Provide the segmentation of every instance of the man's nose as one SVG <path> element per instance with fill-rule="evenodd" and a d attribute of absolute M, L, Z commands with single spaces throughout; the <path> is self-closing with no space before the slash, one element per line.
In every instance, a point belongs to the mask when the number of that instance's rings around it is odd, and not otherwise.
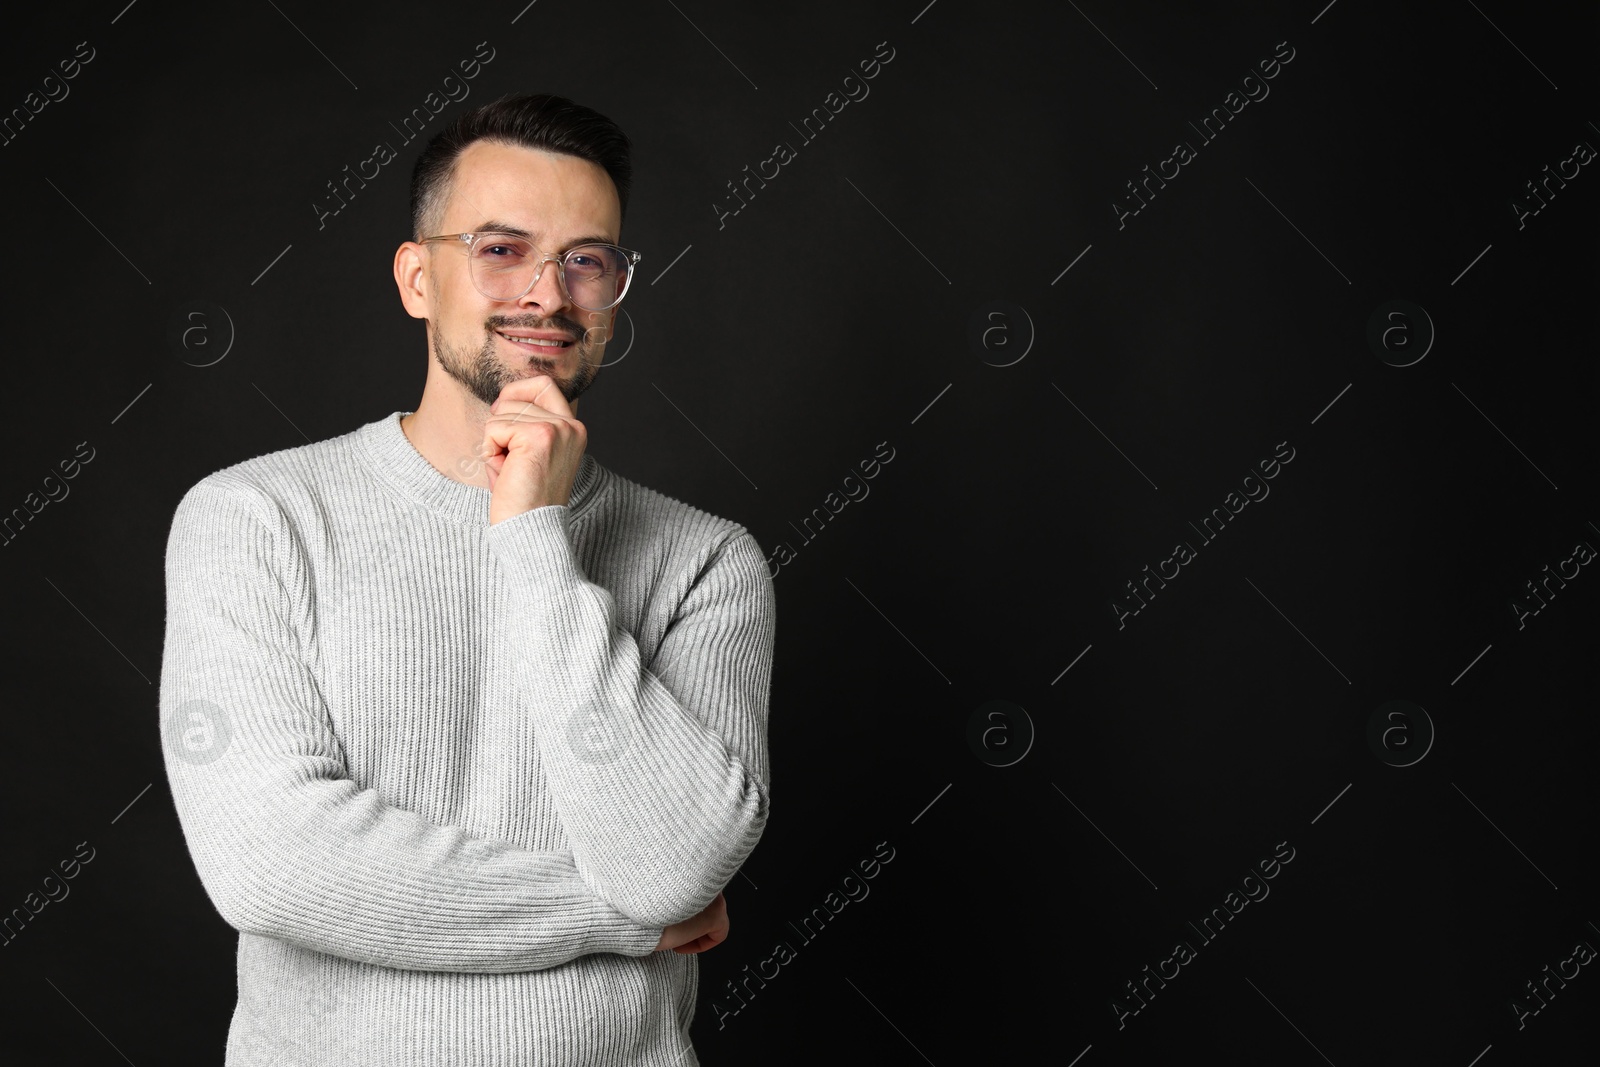
<path fill-rule="evenodd" d="M 528 291 L 518 301 L 519 307 L 537 303 L 547 314 L 569 303 L 561 277 L 562 269 L 560 256 L 542 252 L 540 261 L 535 268 L 535 279 Z"/>

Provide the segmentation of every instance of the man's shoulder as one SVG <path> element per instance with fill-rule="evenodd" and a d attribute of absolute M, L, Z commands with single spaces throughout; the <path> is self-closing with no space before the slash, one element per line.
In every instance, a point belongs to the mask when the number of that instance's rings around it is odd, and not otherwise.
<path fill-rule="evenodd" d="M 265 521 L 270 514 L 282 515 L 300 511 L 304 504 L 323 498 L 362 467 L 355 454 L 371 423 L 318 441 L 282 448 L 238 461 L 205 475 L 187 489 L 179 506 L 204 506 L 221 498 L 235 501 Z"/>
<path fill-rule="evenodd" d="M 731 543 L 745 537 L 759 551 L 753 534 L 740 522 L 709 511 L 628 477 L 602 465 L 606 485 L 601 506 L 637 546 L 665 556 L 694 556 L 703 562 L 715 556 Z"/>

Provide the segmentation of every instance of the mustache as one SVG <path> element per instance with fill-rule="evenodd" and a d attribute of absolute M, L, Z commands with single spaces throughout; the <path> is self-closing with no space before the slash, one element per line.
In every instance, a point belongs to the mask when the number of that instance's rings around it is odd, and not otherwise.
<path fill-rule="evenodd" d="M 527 316 L 515 317 L 498 317 L 487 321 L 487 325 L 490 330 L 509 329 L 550 329 L 559 330 L 581 341 L 587 334 L 587 328 L 572 318 L 558 314 L 544 317 Z"/>

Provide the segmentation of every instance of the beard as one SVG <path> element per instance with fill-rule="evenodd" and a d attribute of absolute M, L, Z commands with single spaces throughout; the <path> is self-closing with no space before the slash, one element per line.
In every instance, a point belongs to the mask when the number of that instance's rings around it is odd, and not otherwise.
<path fill-rule="evenodd" d="M 486 336 L 481 346 L 474 350 L 465 345 L 452 346 L 446 342 L 436 323 L 429 319 L 429 331 L 436 357 L 444 371 L 486 406 L 493 404 L 507 384 L 542 373 L 553 379 L 569 404 L 578 398 L 594 380 L 599 364 L 593 354 L 598 345 L 590 342 L 588 333 L 577 321 L 558 315 L 536 321 L 501 319 L 491 320 L 486 329 Z M 577 337 L 572 349 L 562 350 L 562 354 L 576 349 L 579 364 L 570 379 L 557 374 L 555 361 L 530 350 L 510 366 L 498 351 L 499 336 L 493 331 L 497 329 L 557 329 Z"/>

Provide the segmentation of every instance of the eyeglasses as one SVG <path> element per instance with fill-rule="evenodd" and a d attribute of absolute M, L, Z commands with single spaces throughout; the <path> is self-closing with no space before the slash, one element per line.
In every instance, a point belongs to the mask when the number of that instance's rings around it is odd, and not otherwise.
<path fill-rule="evenodd" d="M 589 311 L 603 311 L 615 306 L 623 299 L 641 253 L 605 243 L 580 245 L 558 256 L 538 249 L 528 239 L 499 231 L 442 235 L 422 238 L 421 242 L 461 240 L 468 250 L 471 277 L 478 292 L 494 301 L 520 300 L 537 283 L 546 260 L 555 260 L 564 295 L 575 305 Z"/>

